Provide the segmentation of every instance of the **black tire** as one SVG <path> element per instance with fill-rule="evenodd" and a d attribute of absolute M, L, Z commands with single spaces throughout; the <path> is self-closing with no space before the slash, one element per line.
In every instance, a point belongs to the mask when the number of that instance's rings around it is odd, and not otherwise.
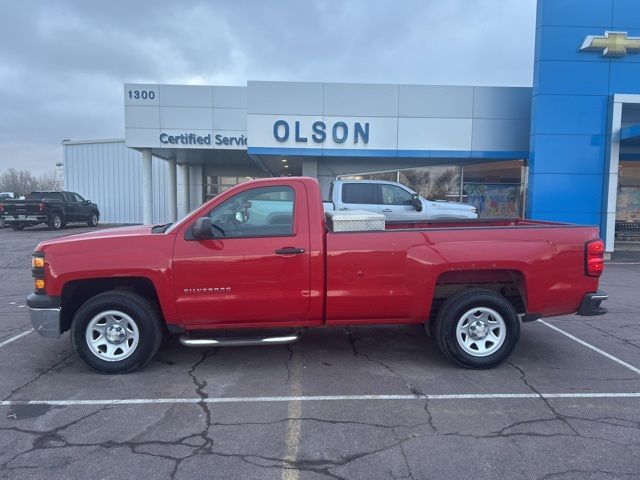
<path fill-rule="evenodd" d="M 91 227 L 95 227 L 98 225 L 99 217 L 97 213 L 95 212 L 93 212 L 90 216 L 87 222 L 88 226 Z"/>
<path fill-rule="evenodd" d="M 12 227 L 12 229 L 16 231 L 20 231 L 24 229 L 25 225 L 21 224 L 13 224 Z"/>
<path fill-rule="evenodd" d="M 57 213 L 52 213 L 51 217 L 49 218 L 48 227 L 51 230 L 61 230 L 65 225 L 64 219 L 61 214 Z"/>
<path fill-rule="evenodd" d="M 439 310 L 433 330 L 436 343 L 446 357 L 464 367 L 472 369 L 487 369 L 499 365 L 509 356 L 518 341 L 520 333 L 520 321 L 517 313 L 511 303 L 502 296 L 486 289 L 471 289 L 459 293 L 447 299 Z M 461 322 L 461 329 L 465 330 L 463 317 L 469 319 L 475 315 L 491 311 L 496 312 L 503 322 L 505 331 L 502 342 L 493 342 L 485 337 L 476 341 L 468 334 L 471 345 L 466 347 L 467 352 L 463 346 L 465 335 L 458 337 L 458 323 Z M 478 345 L 486 340 L 490 345 L 486 352 L 473 353 L 473 345 L 478 351 Z M 489 331 L 496 332 L 500 335 L 501 326 L 496 326 L 494 331 L 490 326 Z M 466 331 L 472 333 L 469 329 L 471 325 L 467 325 Z M 494 317 L 492 321 L 492 326 L 497 323 Z M 478 309 L 475 313 L 469 312 Z M 492 347 L 496 350 L 491 352 Z"/>
<path fill-rule="evenodd" d="M 109 291 L 98 295 L 85 302 L 76 313 L 72 322 L 70 334 L 73 348 L 84 364 L 100 373 L 111 374 L 129 373 L 142 367 L 154 357 L 160 347 L 163 337 L 163 326 L 157 311 L 145 298 L 135 293 L 124 291 Z M 116 310 L 129 316 L 135 323 L 139 333 L 138 344 L 129 356 L 121 360 L 108 361 L 98 357 L 91 349 L 86 338 L 87 329 L 94 318 L 102 313 L 111 310 Z"/>
<path fill-rule="evenodd" d="M 4 217 L 0 216 L 0 229 L 4 228 L 6 226 L 5 222 Z"/>

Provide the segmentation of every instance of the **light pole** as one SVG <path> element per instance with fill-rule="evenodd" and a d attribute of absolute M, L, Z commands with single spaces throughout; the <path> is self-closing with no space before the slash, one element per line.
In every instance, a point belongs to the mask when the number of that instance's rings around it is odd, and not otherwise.
<path fill-rule="evenodd" d="M 61 185 L 60 189 L 64 189 L 65 185 L 64 170 L 64 163 L 62 162 L 56 162 L 55 166 L 57 167 L 54 171 L 56 183 L 57 185 Z"/>

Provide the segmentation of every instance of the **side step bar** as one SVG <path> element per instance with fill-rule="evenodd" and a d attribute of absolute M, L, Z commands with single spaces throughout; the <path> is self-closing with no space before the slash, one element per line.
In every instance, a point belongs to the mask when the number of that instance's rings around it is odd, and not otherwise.
<path fill-rule="evenodd" d="M 216 347 L 239 346 L 272 345 L 279 345 L 292 343 L 300 339 L 302 335 L 299 331 L 290 335 L 269 337 L 231 337 L 209 338 L 192 338 L 186 335 L 180 335 L 179 340 L 182 345 L 190 347 Z"/>

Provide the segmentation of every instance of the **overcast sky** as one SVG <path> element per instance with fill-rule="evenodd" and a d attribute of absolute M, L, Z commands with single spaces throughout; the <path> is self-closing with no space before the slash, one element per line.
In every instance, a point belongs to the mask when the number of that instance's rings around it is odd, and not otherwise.
<path fill-rule="evenodd" d="M 62 158 L 61 139 L 123 138 L 124 132 L 123 82 L 245 85 L 247 80 L 283 80 L 426 84 L 510 85 L 529 86 L 532 80 L 535 16 L 535 0 L 367 0 L 319 1 L 281 0 L 182 2 L 161 0 L 145 1 L 34 1 L 4 2 L 0 22 L 0 173 L 10 167 L 27 168 L 37 173 L 52 169 Z"/>

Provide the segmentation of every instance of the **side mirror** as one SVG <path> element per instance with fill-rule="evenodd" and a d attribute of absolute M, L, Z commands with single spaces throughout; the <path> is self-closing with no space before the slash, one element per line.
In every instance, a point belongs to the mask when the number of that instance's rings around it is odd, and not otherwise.
<path fill-rule="evenodd" d="M 192 228 L 192 233 L 194 238 L 199 239 L 208 239 L 213 238 L 211 227 L 211 220 L 209 216 L 205 217 L 202 217 L 197 220 L 196 221 Z"/>
<path fill-rule="evenodd" d="M 421 212 L 423 208 L 422 202 L 419 195 L 417 194 L 413 194 L 411 199 L 411 203 L 418 212 Z"/>

